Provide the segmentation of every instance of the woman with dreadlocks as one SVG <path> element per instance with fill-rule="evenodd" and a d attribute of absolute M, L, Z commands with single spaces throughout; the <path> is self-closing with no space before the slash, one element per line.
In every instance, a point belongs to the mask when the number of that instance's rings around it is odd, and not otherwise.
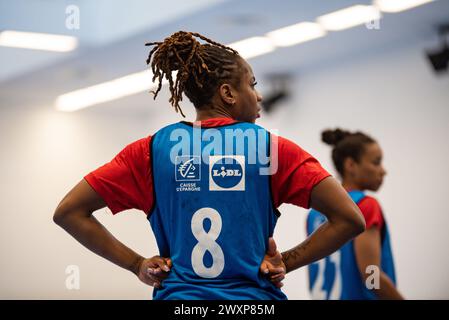
<path fill-rule="evenodd" d="M 317 299 L 342 299 L 346 300 L 385 299 L 403 299 L 396 287 L 395 273 L 388 228 L 380 206 L 376 199 L 365 194 L 366 190 L 377 191 L 383 182 L 383 178 L 386 173 L 382 164 L 382 151 L 378 143 L 371 137 L 361 132 L 351 132 L 338 129 L 333 130 L 325 130 L 322 134 L 322 141 L 333 146 L 332 158 L 337 171 L 341 175 L 343 187 L 347 190 L 350 196 L 359 207 L 366 221 L 366 231 L 361 234 L 330 256 L 315 263 L 309 265 L 309 282 L 312 298 Z M 317 227 L 326 220 L 320 212 L 312 209 L 308 216 L 307 225 L 307 233 L 312 234 Z"/>
<path fill-rule="evenodd" d="M 196 119 L 193 123 L 184 121 L 172 124 L 145 138 L 129 144 L 113 160 L 85 176 L 64 198 L 55 211 L 53 220 L 89 249 L 116 264 L 134 273 L 141 281 L 155 287 L 153 299 L 287 299 L 280 287 L 285 274 L 332 253 L 349 240 L 364 230 L 364 221 L 358 209 L 338 182 L 323 169 L 316 159 L 289 140 L 272 135 L 266 130 L 254 124 L 259 116 L 261 97 L 255 88 L 256 82 L 251 67 L 236 51 L 196 33 L 180 31 L 160 42 L 149 43 L 152 48 L 147 61 L 158 84 L 155 97 L 161 89 L 163 79 L 168 80 L 171 105 L 183 115 L 179 104 L 184 93 L 195 106 Z M 133 208 L 140 209 L 147 214 L 159 248 L 159 256 L 144 258 L 117 240 L 93 217 L 92 212 L 106 206 L 114 213 Z M 271 237 L 279 214 L 276 208 L 283 203 L 290 203 L 306 208 L 312 207 L 322 212 L 329 220 L 301 244 L 281 254 Z"/>

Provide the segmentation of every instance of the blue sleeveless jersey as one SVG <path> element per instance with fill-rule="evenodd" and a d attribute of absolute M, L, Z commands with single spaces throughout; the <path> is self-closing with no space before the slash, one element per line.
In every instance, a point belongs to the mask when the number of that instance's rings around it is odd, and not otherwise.
<path fill-rule="evenodd" d="M 309 288 L 311 293 L 312 299 L 323 300 L 373 300 L 377 298 L 373 291 L 367 288 L 363 279 L 357 266 L 354 248 L 354 242 L 350 241 L 333 254 L 308 266 L 309 280 Z M 386 273 L 396 286 L 396 279 L 388 229 L 385 221 L 381 234 L 381 270 Z M 315 210 L 310 210 L 307 220 L 307 231 L 308 235 L 315 231 L 326 219 L 321 213 Z M 364 192 L 355 190 L 348 193 L 357 205 L 365 196 Z"/>
<path fill-rule="evenodd" d="M 258 271 L 268 246 L 268 239 L 273 233 L 277 219 L 277 212 L 272 203 L 269 175 L 260 174 L 261 170 L 267 169 L 269 165 L 269 133 L 258 125 L 247 123 L 236 123 L 218 127 L 204 128 L 193 127 L 191 123 L 181 122 L 162 128 L 151 138 L 151 155 L 155 203 L 149 214 L 149 219 L 161 256 L 172 258 L 173 266 L 168 276 L 162 283 L 163 288 L 153 290 L 153 299 L 232 299 L 236 300 L 251 299 L 286 299 L 286 296 Z"/>

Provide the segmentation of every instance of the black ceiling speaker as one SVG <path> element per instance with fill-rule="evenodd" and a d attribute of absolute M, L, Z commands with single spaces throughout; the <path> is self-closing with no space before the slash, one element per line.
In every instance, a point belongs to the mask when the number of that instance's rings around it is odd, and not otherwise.
<path fill-rule="evenodd" d="M 271 87 L 270 92 L 263 94 L 262 107 L 265 112 L 269 113 L 273 111 L 274 109 L 278 108 L 281 103 L 289 98 L 290 94 L 290 89 L 291 75 L 284 73 L 278 73 L 274 74 L 269 74 L 267 77 Z"/>
<path fill-rule="evenodd" d="M 435 50 L 427 51 L 426 54 L 435 72 L 440 73 L 447 71 L 448 67 L 449 59 L 449 47 L 447 37 L 449 33 L 449 24 L 445 24 L 438 27 L 438 32 L 441 39 L 441 47 Z"/>

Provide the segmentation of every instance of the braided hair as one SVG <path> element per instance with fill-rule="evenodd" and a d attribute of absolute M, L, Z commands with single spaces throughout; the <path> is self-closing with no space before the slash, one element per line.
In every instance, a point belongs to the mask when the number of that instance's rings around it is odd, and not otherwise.
<path fill-rule="evenodd" d="M 334 130 L 327 130 L 323 131 L 321 137 L 323 142 L 329 145 L 333 146 L 332 153 L 332 159 L 336 169 L 343 178 L 344 175 L 344 160 L 349 157 L 353 159 L 358 163 L 365 150 L 365 145 L 377 142 L 373 138 L 361 132 L 351 132 L 337 128 Z"/>
<path fill-rule="evenodd" d="M 171 96 L 169 101 L 174 108 L 176 112 L 180 112 L 183 117 L 185 116 L 179 104 L 182 99 L 182 93 L 186 95 L 196 108 L 203 108 L 210 103 L 218 87 L 223 83 L 228 82 L 235 86 L 238 86 L 240 77 L 238 72 L 240 64 L 239 59 L 242 59 L 234 49 L 213 41 L 198 33 L 192 32 L 179 31 L 166 38 L 161 42 L 152 42 L 144 44 L 147 46 L 155 46 L 150 52 L 146 63 L 151 66 L 153 74 L 153 83 L 157 78 L 158 84 L 156 91 L 152 91 L 155 100 L 161 88 L 163 78 L 168 79 Z M 172 71 L 177 71 L 176 80 L 173 80 Z M 208 43 L 202 44 L 195 38 L 200 38 Z"/>

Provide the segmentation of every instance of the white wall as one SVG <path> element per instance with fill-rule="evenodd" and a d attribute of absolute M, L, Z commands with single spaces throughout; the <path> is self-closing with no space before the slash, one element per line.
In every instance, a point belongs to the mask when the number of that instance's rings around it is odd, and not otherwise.
<path fill-rule="evenodd" d="M 446 229 L 449 222 L 446 203 L 449 154 L 447 146 L 449 111 L 449 76 L 435 77 L 422 56 L 423 43 L 416 44 L 362 56 L 301 74 L 294 91 L 296 96 L 279 111 L 259 123 L 269 128 L 280 128 L 280 134 L 292 139 L 317 157 L 325 167 L 332 171 L 329 148 L 320 142 L 320 131 L 324 128 L 338 126 L 350 129 L 361 129 L 377 138 L 384 150 L 388 174 L 384 186 L 377 196 L 383 207 L 390 226 L 400 289 L 408 298 L 449 298 L 449 281 L 445 274 L 449 264 L 446 246 L 449 240 Z M 150 103 L 147 111 L 137 114 L 130 112 L 108 114 L 93 109 L 71 114 L 58 113 L 45 106 L 10 110 L 4 105 L 0 110 L 0 166 L 1 182 L 0 267 L 0 298 L 53 298 L 146 299 L 151 296 L 151 289 L 138 282 L 133 275 L 92 254 L 75 241 L 52 222 L 52 214 L 58 202 L 85 174 L 108 161 L 128 143 L 150 134 L 166 123 L 180 119 L 169 107 L 156 107 Z M 141 254 L 151 256 L 157 252 L 153 235 L 143 213 L 131 211 L 113 217 L 105 209 L 95 214 L 118 238 Z M 282 206 L 283 215 L 274 234 L 281 249 L 288 249 L 304 239 L 306 211 L 292 206 Z M 303 269 L 287 276 L 285 291 L 291 299 L 308 299 L 306 273 Z M 69 265 L 79 265 L 81 274 L 81 290 L 67 290 L 65 268 Z M 144 94 L 141 99 L 151 99 Z"/>
<path fill-rule="evenodd" d="M 446 181 L 449 177 L 449 151 L 447 139 L 449 135 L 449 74 L 436 78 L 424 57 L 422 49 L 432 47 L 432 41 L 428 41 L 386 50 L 342 61 L 338 64 L 303 74 L 296 85 L 296 99 L 290 102 L 288 108 L 279 113 L 274 124 L 283 128 L 281 132 L 294 140 L 317 157 L 323 165 L 334 173 L 330 154 L 331 148 L 320 142 L 320 133 L 324 128 L 340 126 L 347 129 L 362 130 L 379 140 L 384 152 L 384 164 L 388 172 L 383 186 L 376 196 L 380 201 L 391 230 L 392 244 L 396 262 L 399 287 L 406 297 L 416 299 L 449 298 L 449 280 L 446 273 L 449 268 L 448 250 L 449 238 L 447 227 L 449 223 L 448 208 L 445 200 L 449 195 Z M 290 216 L 281 222 L 277 231 L 282 246 L 293 245 L 297 238 L 291 239 L 290 234 L 297 234 L 303 238 L 305 213 L 293 207 L 287 207 L 283 216 Z M 304 271 L 295 281 L 286 281 L 285 288 L 290 297 L 303 297 L 306 275 Z"/>

